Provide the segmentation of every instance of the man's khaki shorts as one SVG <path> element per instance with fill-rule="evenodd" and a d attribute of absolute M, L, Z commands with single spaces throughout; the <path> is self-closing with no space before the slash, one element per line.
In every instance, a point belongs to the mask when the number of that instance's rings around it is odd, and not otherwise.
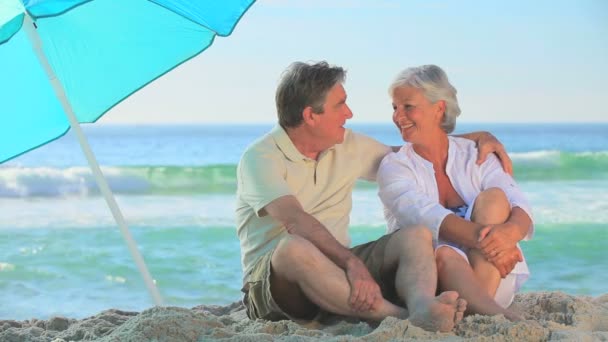
<path fill-rule="evenodd" d="M 293 317 L 283 311 L 273 299 L 270 288 L 271 261 L 274 250 L 262 256 L 247 278 L 243 288 L 244 295 L 243 302 L 246 308 L 247 314 L 250 319 L 262 319 L 274 321 L 286 319 L 299 320 L 297 317 Z M 349 250 L 362 260 L 368 269 L 370 273 L 381 289 L 384 298 L 399 305 L 403 305 L 402 301 L 398 298 L 395 288 L 395 270 L 383 270 L 383 263 L 386 246 L 392 235 L 392 234 L 382 236 L 377 240 L 353 247 Z"/>

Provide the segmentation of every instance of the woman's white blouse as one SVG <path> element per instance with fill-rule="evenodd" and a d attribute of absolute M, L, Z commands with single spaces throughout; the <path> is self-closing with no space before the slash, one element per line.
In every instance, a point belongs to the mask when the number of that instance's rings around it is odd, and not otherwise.
<path fill-rule="evenodd" d="M 379 195 L 384 206 L 384 212 L 387 222 L 389 233 L 401 228 L 414 224 L 422 224 L 429 228 L 433 234 L 435 244 L 439 238 L 439 229 L 442 222 L 447 215 L 452 214 L 451 210 L 444 208 L 439 202 L 439 194 L 432 163 L 419 156 L 414 150 L 411 144 L 407 143 L 397 152 L 388 154 L 381 162 L 377 178 L 379 186 Z M 474 142 L 467 139 L 450 136 L 446 172 L 454 188 L 467 205 L 472 208 L 475 198 L 481 191 L 494 187 L 498 187 L 504 191 L 512 207 L 518 207 L 524 210 L 532 220 L 531 209 L 526 199 L 512 177 L 504 171 L 498 159 L 494 154 L 490 154 L 482 165 L 477 165 L 476 161 L 478 153 Z M 534 228 L 532 223 L 524 240 L 532 238 Z"/>

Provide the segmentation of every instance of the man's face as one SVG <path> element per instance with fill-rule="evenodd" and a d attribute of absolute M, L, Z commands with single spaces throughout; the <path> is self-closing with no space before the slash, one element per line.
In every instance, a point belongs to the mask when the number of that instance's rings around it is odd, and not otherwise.
<path fill-rule="evenodd" d="M 347 96 L 344 87 L 340 84 L 335 84 L 330 90 L 327 95 L 325 103 L 323 107 L 324 112 L 319 114 L 312 114 L 318 116 L 319 123 L 317 126 L 316 133 L 318 139 L 323 142 L 326 142 L 329 147 L 343 142 L 345 130 L 344 125 L 347 120 L 354 116 L 346 103 Z"/>

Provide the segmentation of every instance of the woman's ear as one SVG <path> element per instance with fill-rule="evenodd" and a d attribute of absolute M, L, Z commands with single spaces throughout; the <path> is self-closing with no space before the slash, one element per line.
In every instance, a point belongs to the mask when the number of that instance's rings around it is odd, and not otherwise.
<path fill-rule="evenodd" d="M 446 104 L 445 100 L 440 100 L 436 102 L 436 106 L 438 117 L 440 121 L 440 123 L 443 119 L 446 111 Z"/>

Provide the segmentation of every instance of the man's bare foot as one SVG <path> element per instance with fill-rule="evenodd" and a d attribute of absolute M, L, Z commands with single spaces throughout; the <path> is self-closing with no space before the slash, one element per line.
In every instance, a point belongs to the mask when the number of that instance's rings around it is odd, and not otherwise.
<path fill-rule="evenodd" d="M 428 331 L 433 331 L 448 332 L 452 330 L 457 323 L 461 320 L 466 309 L 466 300 L 458 298 L 458 293 L 454 291 L 447 291 L 442 293 L 438 296 L 429 300 L 422 300 L 412 306 L 407 306 L 410 310 L 410 315 L 409 319 L 412 324 Z"/>

